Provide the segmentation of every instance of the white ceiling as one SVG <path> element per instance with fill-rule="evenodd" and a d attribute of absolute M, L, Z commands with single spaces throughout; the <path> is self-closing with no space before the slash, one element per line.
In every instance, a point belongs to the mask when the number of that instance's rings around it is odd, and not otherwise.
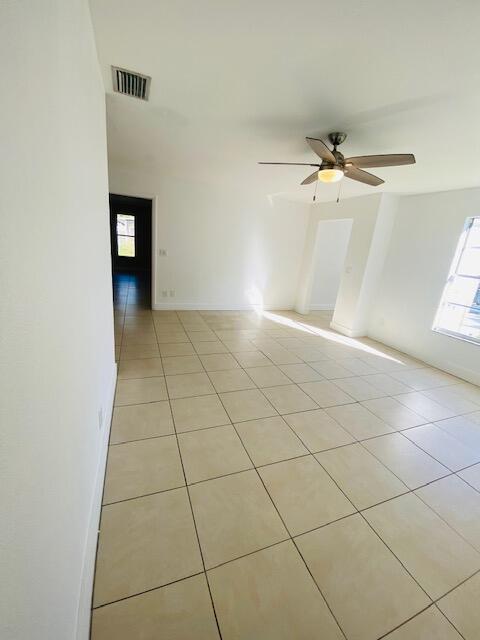
<path fill-rule="evenodd" d="M 270 194 L 282 193 L 291 198 L 310 199 L 314 188 L 297 186 L 310 171 L 308 167 L 268 167 L 256 165 L 257 161 L 315 162 L 315 156 L 304 141 L 305 136 L 325 136 L 329 131 L 344 130 L 349 135 L 341 150 L 347 155 L 398 152 L 415 152 L 417 165 L 374 170 L 387 182 L 381 189 L 391 192 L 424 192 L 480 185 L 480 2 L 476 0 L 295 0 L 90 0 L 99 56 L 106 87 L 110 162 L 116 166 L 180 175 L 214 183 L 218 181 Z M 110 64 L 153 76 L 149 103 L 112 93 Z M 375 189 L 345 179 L 342 196 L 370 193 Z M 320 185 L 318 199 L 335 198 L 337 187 Z"/>

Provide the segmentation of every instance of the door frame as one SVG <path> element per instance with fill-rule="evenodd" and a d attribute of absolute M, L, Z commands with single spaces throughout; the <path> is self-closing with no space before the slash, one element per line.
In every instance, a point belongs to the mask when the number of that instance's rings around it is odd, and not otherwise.
<path fill-rule="evenodd" d="M 157 237 L 156 233 L 157 229 L 157 196 L 150 193 L 138 192 L 131 192 L 127 193 L 121 190 L 109 190 L 109 195 L 115 195 L 136 198 L 142 198 L 151 201 L 151 304 L 152 310 L 155 309 L 156 301 L 157 259 Z"/>

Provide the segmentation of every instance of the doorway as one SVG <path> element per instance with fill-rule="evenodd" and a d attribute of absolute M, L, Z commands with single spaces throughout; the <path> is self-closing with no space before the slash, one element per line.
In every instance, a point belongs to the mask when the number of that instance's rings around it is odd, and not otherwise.
<path fill-rule="evenodd" d="M 336 219 L 334 220 L 325 220 L 319 222 L 317 239 L 315 248 L 310 306 L 310 310 L 318 312 L 331 320 L 334 311 L 342 275 L 353 223 L 353 219 Z"/>
<path fill-rule="evenodd" d="M 152 201 L 147 199 L 120 195 L 110 194 L 110 224 L 112 269 L 114 302 L 140 308 L 151 308 L 152 250 Z"/>

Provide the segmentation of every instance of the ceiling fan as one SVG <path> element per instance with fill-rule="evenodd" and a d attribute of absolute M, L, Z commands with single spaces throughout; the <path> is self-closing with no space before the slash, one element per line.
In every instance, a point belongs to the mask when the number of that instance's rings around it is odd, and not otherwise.
<path fill-rule="evenodd" d="M 325 183 L 334 183 L 340 181 L 344 176 L 371 186 L 377 186 L 384 183 L 382 179 L 362 169 L 364 168 L 383 167 L 406 165 L 415 163 L 415 158 L 413 154 L 398 154 L 368 155 L 345 158 L 337 148 L 346 138 L 348 134 L 341 132 L 333 132 L 328 134 L 328 138 L 333 147 L 331 151 L 322 140 L 308 137 L 306 139 L 311 148 L 321 159 L 321 164 L 311 163 L 261 162 L 258 164 L 283 165 L 300 165 L 316 167 L 315 171 L 301 182 L 302 185 L 310 184 L 318 180 Z"/>

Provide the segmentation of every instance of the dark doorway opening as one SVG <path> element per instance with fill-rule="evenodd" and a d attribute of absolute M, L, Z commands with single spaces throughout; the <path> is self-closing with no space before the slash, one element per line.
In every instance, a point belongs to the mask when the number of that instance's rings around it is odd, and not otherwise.
<path fill-rule="evenodd" d="M 139 308 L 151 308 L 151 288 L 152 238 L 152 201 L 147 199 L 110 194 L 110 221 L 112 268 L 114 301 L 117 305 L 122 304 Z"/>

